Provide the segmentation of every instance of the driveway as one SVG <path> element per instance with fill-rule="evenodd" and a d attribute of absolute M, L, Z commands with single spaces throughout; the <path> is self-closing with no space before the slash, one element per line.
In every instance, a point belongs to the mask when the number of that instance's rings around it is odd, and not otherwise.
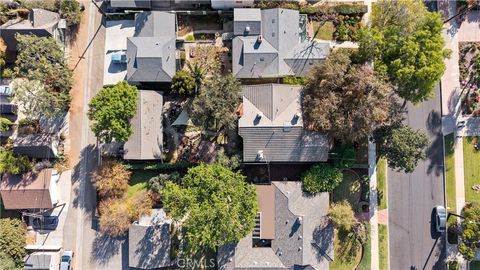
<path fill-rule="evenodd" d="M 443 140 L 440 109 L 441 105 L 439 86 L 435 90 L 435 97 L 417 106 L 408 103 L 407 114 L 405 123 L 415 129 L 422 130 L 428 134 L 431 142 L 427 151 L 427 160 L 420 161 L 414 172 L 410 174 L 401 173 L 388 169 L 388 204 L 390 269 L 445 269 L 445 238 L 436 233 L 431 222 L 433 208 L 437 205 L 444 205 Z"/>
<path fill-rule="evenodd" d="M 27 245 L 27 249 L 32 250 L 60 250 L 63 245 L 63 234 L 70 205 L 71 177 L 71 171 L 66 171 L 61 174 L 57 183 L 57 189 L 56 193 L 58 194 L 58 207 L 54 208 L 50 214 L 50 216 L 58 216 L 59 221 L 57 226 L 55 230 L 35 230 L 35 240 L 36 240 L 34 245 Z M 71 228 L 67 228 L 67 230 Z"/>
<path fill-rule="evenodd" d="M 120 51 L 126 51 L 127 47 L 127 37 L 133 37 L 135 30 L 135 20 L 118 20 L 116 21 L 106 21 L 105 36 L 105 49 L 104 74 L 103 85 L 115 84 L 120 81 L 124 80 L 127 72 L 125 64 L 112 64 L 112 55 Z"/>

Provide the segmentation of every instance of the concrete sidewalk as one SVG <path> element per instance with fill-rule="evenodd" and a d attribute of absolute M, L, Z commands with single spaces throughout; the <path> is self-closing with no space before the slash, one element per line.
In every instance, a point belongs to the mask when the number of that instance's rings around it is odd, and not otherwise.
<path fill-rule="evenodd" d="M 369 177 L 369 200 L 370 210 L 369 208 L 370 216 L 370 222 L 371 244 L 371 268 L 369 269 L 375 270 L 379 269 L 379 253 L 378 230 L 378 215 L 377 211 L 378 195 L 377 185 L 376 162 L 376 146 L 373 142 L 369 141 L 368 146 Z"/>

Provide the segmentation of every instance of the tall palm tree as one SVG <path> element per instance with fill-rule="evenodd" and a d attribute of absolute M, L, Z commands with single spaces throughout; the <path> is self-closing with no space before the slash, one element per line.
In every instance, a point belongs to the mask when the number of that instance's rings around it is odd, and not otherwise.
<path fill-rule="evenodd" d="M 195 97 L 198 93 L 198 90 L 202 83 L 205 76 L 205 69 L 204 69 L 197 63 L 196 63 L 193 65 L 192 66 L 190 62 L 187 62 L 187 66 L 194 80 L 195 84 Z"/>

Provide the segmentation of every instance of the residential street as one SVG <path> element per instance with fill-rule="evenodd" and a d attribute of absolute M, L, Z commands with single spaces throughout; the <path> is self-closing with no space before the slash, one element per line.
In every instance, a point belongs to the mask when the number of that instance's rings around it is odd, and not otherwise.
<path fill-rule="evenodd" d="M 92 219 L 95 210 L 96 200 L 95 190 L 91 182 L 90 175 L 97 165 L 96 139 L 91 131 L 89 121 L 86 115 L 89 101 L 103 85 L 103 65 L 98 63 L 103 63 L 105 42 L 105 29 L 102 23 L 102 16 L 93 3 L 84 1 L 85 9 L 77 38 L 71 46 L 71 65 L 75 73 L 75 84 L 72 95 L 70 138 L 72 147 L 70 161 L 73 167 L 72 178 L 72 208 L 67 217 L 66 228 L 64 236 L 64 249 L 71 249 L 75 251 L 73 269 L 123 269 L 122 260 L 124 253 L 120 252 L 121 243 L 126 243 L 125 239 L 112 239 L 99 234 L 95 229 L 95 224 Z"/>
<path fill-rule="evenodd" d="M 430 136 L 431 144 L 427 150 L 427 159 L 420 162 L 414 172 L 410 174 L 400 173 L 389 169 L 388 174 L 389 243 L 390 259 L 390 269 L 446 269 L 444 261 L 445 255 L 445 238 L 437 233 L 432 224 L 432 210 L 437 205 L 444 205 L 443 146 L 443 137 L 441 131 L 441 104 L 439 88 L 435 90 L 435 97 L 417 106 L 408 103 L 408 113 L 405 122 L 411 127 L 425 131 Z"/>

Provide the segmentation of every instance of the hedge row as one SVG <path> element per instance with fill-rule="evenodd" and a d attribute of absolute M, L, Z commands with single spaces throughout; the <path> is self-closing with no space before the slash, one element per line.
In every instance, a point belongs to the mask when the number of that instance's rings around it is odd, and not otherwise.
<path fill-rule="evenodd" d="M 165 171 L 178 170 L 185 169 L 193 165 L 187 162 L 166 163 L 154 162 L 150 162 L 136 163 L 132 162 L 130 163 L 124 163 L 125 167 L 129 170 L 150 170 Z"/>
<path fill-rule="evenodd" d="M 337 13 L 343 15 L 361 15 L 365 14 L 368 10 L 367 5 L 353 4 L 344 4 L 332 6 L 315 6 L 307 4 L 300 4 L 297 2 L 268 1 L 267 1 L 260 1 L 256 6 L 257 8 L 266 9 L 272 8 L 276 8 L 297 9 L 300 13 L 309 15 Z"/>

